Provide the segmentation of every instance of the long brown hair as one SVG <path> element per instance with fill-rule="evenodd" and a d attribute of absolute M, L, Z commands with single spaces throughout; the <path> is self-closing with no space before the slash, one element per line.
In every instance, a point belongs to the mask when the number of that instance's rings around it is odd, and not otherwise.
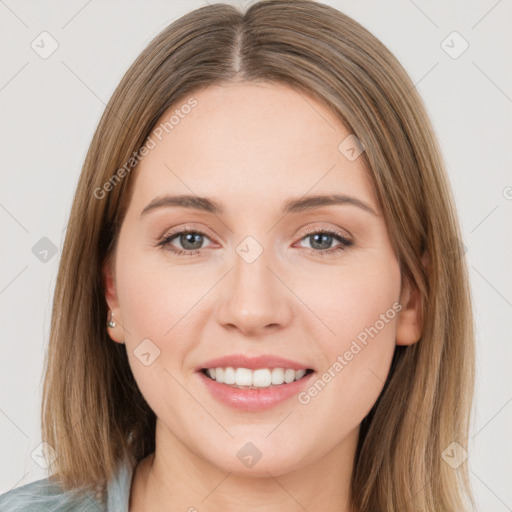
<path fill-rule="evenodd" d="M 101 272 L 102 264 L 112 255 L 131 194 L 136 157 L 160 117 L 170 106 L 185 102 L 198 90 L 212 85 L 240 81 L 260 81 L 286 84 L 310 95 L 327 106 L 351 132 L 364 142 L 363 161 L 374 184 L 404 278 L 421 292 L 424 324 L 421 340 L 411 346 L 396 346 L 391 369 L 382 393 L 361 426 L 351 485 L 354 508 L 362 512 L 462 511 L 473 505 L 466 461 L 456 467 L 445 462 L 442 452 L 455 442 L 467 449 L 475 370 L 473 319 L 466 263 L 460 248 L 461 233 L 444 164 L 422 101 L 403 67 L 384 45 L 357 22 L 332 7 L 309 0 L 266 0 L 254 3 L 244 12 L 224 3 L 201 7 L 173 22 L 150 43 L 125 74 L 109 102 L 96 131 L 85 160 L 71 211 L 56 284 L 44 383 L 42 411 L 42 437 L 59 455 L 50 469 L 56 472 L 63 488 L 90 487 L 110 479 L 121 458 L 136 463 L 155 450 L 155 415 L 140 393 L 129 366 L 125 346 L 111 341 L 106 331 L 107 307 Z"/>

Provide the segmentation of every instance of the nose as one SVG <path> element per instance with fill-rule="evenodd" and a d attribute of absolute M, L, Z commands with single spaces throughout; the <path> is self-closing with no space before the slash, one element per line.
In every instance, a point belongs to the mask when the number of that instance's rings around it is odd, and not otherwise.
<path fill-rule="evenodd" d="M 271 331 L 281 329 L 289 325 L 292 317 L 292 299 L 293 295 L 283 283 L 278 270 L 268 255 L 268 251 L 264 250 L 255 261 L 249 262 L 236 253 L 232 270 L 224 280 L 223 286 L 220 292 L 222 299 L 217 311 L 218 322 L 227 329 L 237 330 L 246 335 L 254 336 L 263 335 Z"/>

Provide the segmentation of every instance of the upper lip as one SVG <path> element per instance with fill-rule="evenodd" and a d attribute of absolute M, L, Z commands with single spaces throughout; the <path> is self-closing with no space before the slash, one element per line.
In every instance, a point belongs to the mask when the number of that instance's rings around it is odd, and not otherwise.
<path fill-rule="evenodd" d="M 224 368 L 228 367 L 253 369 L 266 368 L 274 368 L 293 369 L 297 370 L 304 369 L 313 369 L 309 366 L 300 362 L 274 355 L 262 355 L 254 357 L 248 357 L 242 354 L 233 354 L 218 358 L 212 359 L 205 362 L 196 368 L 196 371 L 211 368 Z"/>

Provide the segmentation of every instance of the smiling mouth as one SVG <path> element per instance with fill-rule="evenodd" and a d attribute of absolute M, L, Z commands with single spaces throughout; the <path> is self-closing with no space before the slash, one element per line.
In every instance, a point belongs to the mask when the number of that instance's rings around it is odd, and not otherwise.
<path fill-rule="evenodd" d="M 279 378 L 279 371 L 277 377 L 275 374 L 272 381 L 259 382 L 259 385 L 244 385 L 238 384 L 231 379 L 225 383 L 223 378 L 219 379 L 212 377 L 209 370 L 207 368 L 203 368 L 199 371 L 209 379 L 224 385 L 240 389 L 266 389 L 285 386 L 294 382 L 296 382 L 306 377 L 315 371 L 311 369 L 301 370 L 293 373 L 289 372 L 286 376 L 286 380 L 284 380 L 282 374 Z M 279 370 L 283 369 L 275 369 Z"/>

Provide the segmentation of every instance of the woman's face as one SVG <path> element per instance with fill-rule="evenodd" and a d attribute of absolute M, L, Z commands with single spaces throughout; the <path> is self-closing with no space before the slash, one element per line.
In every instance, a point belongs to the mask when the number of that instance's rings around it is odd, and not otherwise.
<path fill-rule="evenodd" d="M 401 294 L 400 269 L 370 180 L 357 153 L 362 149 L 333 114 L 313 98 L 283 85 L 243 83 L 205 88 L 169 109 L 157 124 L 168 122 L 166 129 L 155 128 L 150 149 L 134 172 L 134 191 L 120 233 L 112 273 L 105 267 L 107 298 L 118 326 L 109 332 L 115 341 L 125 342 L 130 365 L 141 392 L 157 417 L 161 446 L 179 447 L 206 462 L 231 472 L 277 475 L 317 462 L 329 454 L 352 453 L 361 423 L 379 396 L 388 373 L 395 345 L 415 342 L 420 334 L 407 324 L 409 293 Z M 281 357 L 292 361 L 290 368 L 315 370 L 295 383 L 248 390 L 214 382 L 199 370 L 210 360 L 232 355 Z M 278 378 L 285 363 L 268 360 L 254 363 L 261 372 L 238 371 L 238 378 Z M 313 196 L 336 196 L 354 198 L 332 205 L 322 200 L 299 203 Z M 215 363 L 215 367 L 244 367 L 245 361 Z M 193 198 L 180 205 L 164 198 L 185 195 Z M 177 233 L 183 227 L 192 232 L 188 236 Z M 211 212 L 211 202 L 220 208 Z"/>

